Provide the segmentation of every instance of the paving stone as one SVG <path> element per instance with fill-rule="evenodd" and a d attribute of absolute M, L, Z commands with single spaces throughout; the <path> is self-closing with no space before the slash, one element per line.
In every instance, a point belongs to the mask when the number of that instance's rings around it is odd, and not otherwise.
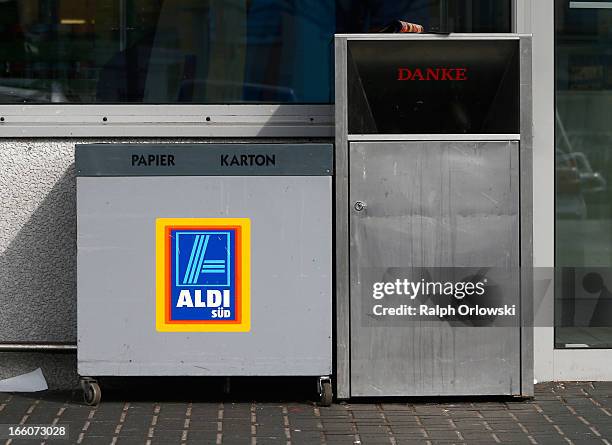
<path fill-rule="evenodd" d="M 52 410 L 46 411 L 40 410 L 36 411 L 29 415 L 26 421 L 26 424 L 51 424 L 57 416 L 57 410 Z M 0 415 L 0 419 L 2 418 Z"/>
<path fill-rule="evenodd" d="M 472 404 L 473 407 L 479 411 L 496 411 L 505 410 L 505 406 L 501 403 L 496 403 L 490 402 L 492 403 L 476 403 Z"/>
<path fill-rule="evenodd" d="M 396 444 L 399 445 L 429 445 L 432 443 L 431 442 L 425 439 L 403 438 L 396 438 Z"/>
<path fill-rule="evenodd" d="M 527 443 L 532 444 L 532 443 L 527 434 L 510 433 L 502 432 L 495 432 L 495 436 L 504 443 L 506 442 L 519 443 Z"/>
<path fill-rule="evenodd" d="M 86 436 L 110 436 L 114 435 L 117 428 L 118 422 L 114 421 L 113 422 L 99 421 L 91 421 L 89 425 L 85 432 Z"/>
<path fill-rule="evenodd" d="M 158 419 L 155 425 L 155 429 L 181 429 L 185 428 L 185 420 L 184 416 L 183 418 L 172 419 L 164 418 L 158 418 Z"/>
<path fill-rule="evenodd" d="M 299 422 L 293 421 L 290 420 L 289 425 L 291 429 L 306 431 L 308 430 L 313 431 L 318 431 L 319 429 L 319 424 L 316 420 L 310 421 L 303 421 Z"/>
<path fill-rule="evenodd" d="M 427 437 L 431 439 L 435 439 L 460 440 L 460 436 L 458 435 L 456 430 L 435 430 L 427 429 L 426 431 Z"/>
<path fill-rule="evenodd" d="M 13 440 L 12 444 L 17 445 L 41 445 L 42 441 L 40 440 L 39 440 L 38 440 L 18 439 L 20 440 Z M 63 441 L 63 443 L 68 443 L 65 441 Z M 3 440 L 1 443 L 5 443 Z"/>
<path fill-rule="evenodd" d="M 323 431 L 327 434 L 337 435 L 350 434 L 355 434 L 355 429 L 351 426 L 347 426 L 349 427 L 341 428 L 324 428 Z"/>
<path fill-rule="evenodd" d="M 443 417 L 436 419 L 427 418 L 429 419 L 421 419 L 421 424 L 428 428 L 432 427 L 445 428 L 445 429 L 450 427 L 451 425 L 452 420 L 448 418 L 441 418 Z"/>
<path fill-rule="evenodd" d="M 448 411 L 448 416 L 454 419 L 476 418 L 481 418 L 482 416 L 478 411 L 474 410 L 467 410 L 463 411 L 454 409 Z"/>
<path fill-rule="evenodd" d="M 153 419 L 153 415 L 139 416 L 132 415 L 130 416 L 126 416 L 123 420 L 122 425 L 126 428 L 148 428 L 152 426 Z"/>
<path fill-rule="evenodd" d="M 104 437 L 86 437 L 81 443 L 81 445 L 110 445 L 112 441 L 112 438 Z"/>
<path fill-rule="evenodd" d="M 251 434 L 242 434 L 230 432 L 226 433 L 223 433 L 222 438 L 222 442 L 223 444 L 228 443 L 234 443 L 232 442 L 240 443 L 241 440 L 243 444 L 251 443 Z"/>
<path fill-rule="evenodd" d="M 150 432 L 148 428 L 146 429 L 130 429 L 124 428 L 122 427 L 117 435 L 121 437 L 129 437 L 133 438 L 144 437 L 148 437 Z"/>
<path fill-rule="evenodd" d="M 550 425 L 531 425 L 525 426 L 529 433 L 532 434 L 558 434 L 558 431 L 553 427 L 555 426 L 548 424 Z"/>
<path fill-rule="evenodd" d="M 397 411 L 402 412 L 414 412 L 414 407 L 410 405 L 406 404 L 396 404 L 383 403 L 381 406 L 382 410 L 386 412 L 392 411 L 395 412 Z"/>
<path fill-rule="evenodd" d="M 284 437 L 261 437 L 257 436 L 256 439 L 256 443 L 259 445 L 268 445 L 266 444 L 274 445 L 281 444 L 285 445 L 286 443 L 286 438 Z"/>
<path fill-rule="evenodd" d="M 486 421 L 486 425 L 490 428 L 495 431 L 506 431 L 521 430 L 521 428 L 518 422 L 502 422 Z"/>
<path fill-rule="evenodd" d="M 191 408 L 191 416 L 213 416 L 217 419 L 219 408 L 217 405 L 209 404 L 203 405 L 205 404 L 194 404 Z"/>
<path fill-rule="evenodd" d="M 372 419 L 379 420 L 383 418 L 382 412 L 378 410 L 374 411 L 357 411 L 353 412 L 353 416 L 351 416 L 355 419 Z"/>
<path fill-rule="evenodd" d="M 580 439 L 584 439 L 599 440 L 599 436 L 597 436 L 594 432 L 590 430 L 586 431 L 582 431 L 578 432 L 574 431 L 567 431 L 563 430 L 565 436 L 573 440 L 575 439 L 579 440 Z"/>
<path fill-rule="evenodd" d="M 453 421 L 453 422 L 458 429 L 487 429 L 486 424 L 488 423 L 484 420 L 472 419 L 469 420 L 457 420 Z"/>
<path fill-rule="evenodd" d="M 343 419 L 350 418 L 352 417 L 350 412 L 348 411 L 320 411 L 320 417 L 324 419 Z"/>
<path fill-rule="evenodd" d="M 116 440 L 115 445 L 141 445 L 144 443 L 146 443 L 146 439 L 139 439 L 131 437 L 118 437 L 117 442 Z"/>
<path fill-rule="evenodd" d="M 294 445 L 311 445 L 320 444 L 322 443 L 320 439 L 318 438 L 309 438 L 303 439 L 299 438 L 297 439 L 292 439 L 291 444 Z"/>
<path fill-rule="evenodd" d="M 490 441 L 494 440 L 492 432 L 486 431 L 460 431 L 461 436 L 466 440 L 470 439 L 479 440 Z"/>
<path fill-rule="evenodd" d="M 82 431 L 84 424 L 84 422 L 65 422 L 61 421 L 63 422 L 58 422 L 57 426 L 63 426 L 67 428 L 69 432 L 70 437 L 75 437 Z M 0 444 L 2 443 L 0 440 Z"/>
<path fill-rule="evenodd" d="M 326 439 L 326 444 L 331 445 L 335 445 L 354 444 L 356 443 L 355 438 L 354 436 L 344 435 L 346 436 L 328 436 Z"/>
<path fill-rule="evenodd" d="M 188 430 L 187 435 L 187 440 L 192 441 L 200 441 L 203 443 L 213 443 L 216 441 L 217 433 L 216 431 L 201 431 Z"/>
<path fill-rule="evenodd" d="M 346 404 L 345 406 L 352 411 L 377 411 L 378 409 L 377 405 L 373 404 L 365 403 L 355 403 L 353 404 Z M 333 407 L 326 407 L 325 410 L 333 409 Z"/>
<path fill-rule="evenodd" d="M 386 418 L 389 422 L 398 423 L 403 423 L 418 422 L 419 420 L 415 415 L 409 414 L 401 414 L 403 415 L 395 414 L 386 414 Z"/>
<path fill-rule="evenodd" d="M 439 406 L 425 405 L 415 405 L 414 408 L 416 414 L 421 415 L 442 415 L 442 416 L 446 415 L 446 413 L 443 408 Z"/>
<path fill-rule="evenodd" d="M 360 435 L 359 437 L 362 445 L 390 445 L 391 443 L 389 437 L 390 436 L 370 435 Z"/>
<path fill-rule="evenodd" d="M 292 443 L 300 442 L 305 443 L 319 443 L 321 438 L 321 434 L 317 432 L 318 433 L 312 432 L 301 432 L 291 431 L 291 439 Z"/>
<path fill-rule="evenodd" d="M 196 420 L 192 419 L 189 419 L 188 430 L 202 430 L 206 431 L 213 430 L 217 430 L 219 425 L 219 421 L 206 421 Z"/>
<path fill-rule="evenodd" d="M 599 439 L 586 439 L 582 440 L 576 439 L 572 439 L 572 444 L 575 445 L 585 445 L 604 444 L 602 443 L 604 442 Z"/>
<path fill-rule="evenodd" d="M 510 402 L 505 404 L 506 408 L 507 409 L 511 411 L 530 411 L 528 412 L 536 411 L 536 409 L 534 405 L 531 401 L 527 402 Z"/>
<path fill-rule="evenodd" d="M 491 419 L 512 419 L 512 417 L 511 413 L 505 410 L 486 410 L 481 412 L 482 417 L 488 420 Z"/>
<path fill-rule="evenodd" d="M 552 445 L 567 444 L 567 443 L 563 438 L 563 437 L 558 435 L 554 436 L 550 435 L 543 436 L 537 435 L 532 435 L 533 439 L 539 444 L 537 445 Z"/>
<path fill-rule="evenodd" d="M 405 430 L 392 429 L 392 433 L 394 437 L 403 437 L 426 438 L 427 434 L 425 430 L 423 429 L 417 429 L 411 430 L 403 429 Z"/>
<path fill-rule="evenodd" d="M 350 418 L 334 419 L 327 419 L 319 418 L 319 421 L 324 425 L 328 425 L 332 427 L 336 425 L 341 425 L 352 424 L 353 422 L 354 421 Z"/>
<path fill-rule="evenodd" d="M 262 436 L 273 437 L 280 436 L 284 437 L 285 435 L 285 429 L 283 425 L 282 424 L 274 427 L 256 427 L 256 435 L 258 436 Z"/>
<path fill-rule="evenodd" d="M 117 421 L 120 419 L 122 412 L 110 413 L 100 413 L 96 412 L 91 419 L 91 420 L 100 421 Z"/>
<path fill-rule="evenodd" d="M 357 427 L 357 430 L 359 434 L 369 434 L 373 433 L 382 434 L 387 434 L 389 430 L 389 426 L 382 424 L 378 424 L 380 425 L 362 425 Z"/>
<path fill-rule="evenodd" d="M 467 445 L 467 443 L 463 441 L 459 440 L 430 440 L 429 444 L 434 445 Z"/>
<path fill-rule="evenodd" d="M 206 424 L 210 424 L 217 423 L 219 420 L 217 416 L 195 416 L 191 415 L 193 416 L 189 416 L 190 424 L 193 425 Z"/>

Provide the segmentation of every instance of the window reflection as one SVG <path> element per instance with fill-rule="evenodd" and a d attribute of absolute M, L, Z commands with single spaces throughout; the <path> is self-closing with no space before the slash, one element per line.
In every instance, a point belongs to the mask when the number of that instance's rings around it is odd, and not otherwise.
<path fill-rule="evenodd" d="M 556 142 L 556 263 L 558 267 L 556 298 L 556 347 L 612 347 L 612 190 L 612 128 L 608 122 L 612 106 L 612 55 L 610 51 L 612 40 L 612 9 L 571 9 L 568 1 L 556 0 Z"/>
<path fill-rule="evenodd" d="M 510 1 L 466 0 L 225 0 L 5 0 L 0 3 L 0 49 L 5 56 L 0 72 L 0 103 L 46 102 L 97 103 L 331 103 L 333 95 L 333 33 L 338 32 L 371 32 L 399 19 L 423 24 L 427 31 L 509 32 Z"/>

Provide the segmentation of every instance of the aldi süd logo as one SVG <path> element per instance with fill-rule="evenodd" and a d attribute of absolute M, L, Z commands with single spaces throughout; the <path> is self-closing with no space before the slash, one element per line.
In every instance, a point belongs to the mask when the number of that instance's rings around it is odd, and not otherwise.
<path fill-rule="evenodd" d="M 165 332 L 246 332 L 250 330 L 250 220 L 246 218 L 158 218 L 156 224 L 157 299 L 156 320 L 157 331 Z"/>

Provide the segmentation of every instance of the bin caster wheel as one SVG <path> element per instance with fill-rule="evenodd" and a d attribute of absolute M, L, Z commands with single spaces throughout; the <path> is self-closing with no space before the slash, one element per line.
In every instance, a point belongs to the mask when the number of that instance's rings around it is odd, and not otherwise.
<path fill-rule="evenodd" d="M 89 380 L 82 382 L 84 400 L 86 404 L 91 406 L 100 404 L 101 398 L 101 390 L 99 384 L 95 381 Z"/>
<path fill-rule="evenodd" d="M 321 378 L 319 381 L 319 392 L 320 398 L 319 402 L 321 406 L 325 406 L 326 407 L 331 406 L 332 402 L 333 396 L 331 381 L 329 378 Z"/>

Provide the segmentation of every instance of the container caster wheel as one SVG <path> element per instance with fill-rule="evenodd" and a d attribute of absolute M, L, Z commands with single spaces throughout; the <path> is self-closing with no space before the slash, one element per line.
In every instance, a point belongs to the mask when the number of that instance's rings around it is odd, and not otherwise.
<path fill-rule="evenodd" d="M 329 407 L 332 403 L 333 395 L 331 381 L 329 377 L 321 377 L 318 382 L 319 392 L 319 397 L 320 395 L 319 404 L 322 406 Z"/>
<path fill-rule="evenodd" d="M 90 406 L 98 405 L 101 400 L 101 389 L 97 381 L 91 380 L 83 380 L 82 384 L 84 399 L 85 403 Z"/>

